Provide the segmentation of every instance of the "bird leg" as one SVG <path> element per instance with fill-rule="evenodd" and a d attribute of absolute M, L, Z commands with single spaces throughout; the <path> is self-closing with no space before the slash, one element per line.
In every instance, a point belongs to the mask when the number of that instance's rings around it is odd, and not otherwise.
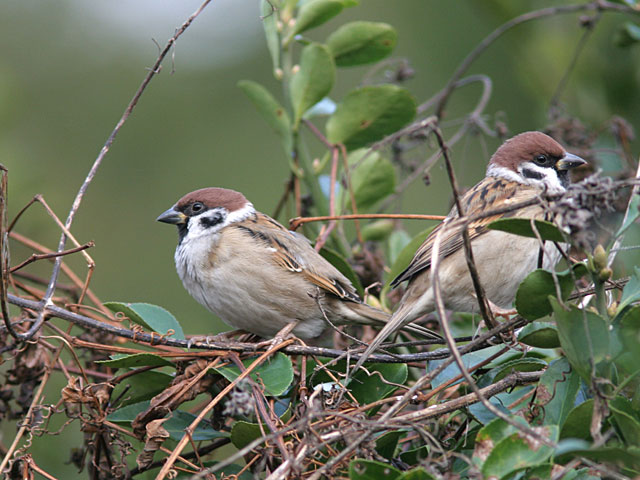
<path fill-rule="evenodd" d="M 511 316 L 517 314 L 517 310 L 513 309 L 504 309 L 499 307 L 489 300 L 487 299 L 489 306 L 494 317 L 501 317 L 506 320 Z"/>
<path fill-rule="evenodd" d="M 218 334 L 211 336 L 193 336 L 188 339 L 187 344 L 187 349 L 191 348 L 194 344 L 202 342 L 209 346 L 211 343 L 216 342 L 228 343 L 232 339 L 230 338 L 248 333 L 245 330 L 237 329 L 226 332 L 222 332 Z"/>
<path fill-rule="evenodd" d="M 295 321 L 289 323 L 276 334 L 272 339 L 259 342 L 255 344 L 255 348 L 258 349 L 266 347 L 269 349 L 281 343 L 287 339 L 293 337 L 292 332 L 299 323 L 299 321 Z"/>

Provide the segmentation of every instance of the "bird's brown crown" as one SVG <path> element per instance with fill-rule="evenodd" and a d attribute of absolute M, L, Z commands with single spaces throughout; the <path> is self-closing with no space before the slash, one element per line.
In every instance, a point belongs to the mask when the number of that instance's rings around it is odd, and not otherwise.
<path fill-rule="evenodd" d="M 198 202 L 203 204 L 209 209 L 220 207 L 226 208 L 230 212 L 238 210 L 246 206 L 248 202 L 246 198 L 242 193 L 228 189 L 210 187 L 197 190 L 187 194 L 180 199 L 177 203 L 177 209 L 181 211 L 189 205 Z"/>
<path fill-rule="evenodd" d="M 520 163 L 531 160 L 541 155 L 545 155 L 551 159 L 556 160 L 562 158 L 565 154 L 565 150 L 559 143 L 549 136 L 541 132 L 531 131 L 519 134 L 508 140 L 500 146 L 491 158 L 490 163 L 496 165 L 504 167 L 517 172 L 517 167 Z"/>

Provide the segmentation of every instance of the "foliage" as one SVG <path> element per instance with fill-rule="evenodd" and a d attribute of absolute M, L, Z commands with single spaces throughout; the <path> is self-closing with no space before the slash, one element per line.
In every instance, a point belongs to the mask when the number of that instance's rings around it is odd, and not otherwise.
<path fill-rule="evenodd" d="M 597 237 L 598 247 L 571 252 L 582 259 L 560 271 L 535 270 L 520 284 L 515 301 L 517 313 L 487 334 L 476 336 L 476 317 L 453 313 L 449 320 L 460 342 L 463 363 L 476 385 L 467 382 L 440 341 L 419 342 L 409 335 L 364 369 L 350 375 L 351 357 L 342 351 L 297 345 L 291 339 L 265 347 L 213 338 L 186 340 L 179 320 L 162 307 L 143 303 L 101 302 L 79 280 L 80 294 L 59 287 L 55 299 L 82 306 L 81 311 L 48 308 L 47 314 L 82 326 L 83 332 L 74 336 L 50 321 L 43 328 L 53 332 L 22 343 L 6 334 L 4 350 L 12 355 L 1 397 L 4 416 L 21 420 L 21 433 L 27 440 L 4 465 L 15 479 L 23 471 L 38 471 L 28 449 L 34 437 L 55 433 L 43 420 L 65 417 L 63 428 L 79 423 L 87 441 L 73 461 L 95 478 L 128 478 L 159 468 L 158 478 L 168 478 L 170 468 L 180 479 L 205 469 L 219 476 L 297 478 L 404 479 L 467 478 L 529 479 L 558 477 L 585 478 L 596 475 L 640 476 L 640 268 L 627 279 L 612 281 L 614 249 L 639 216 L 637 190 L 624 200 L 625 219 L 612 215 L 610 233 Z M 339 99 L 331 96 L 342 68 L 372 64 L 375 68 L 391 55 L 399 36 L 387 23 L 357 21 L 342 25 L 320 41 L 305 36 L 357 3 L 352 0 L 264 0 L 260 7 L 274 74 L 284 92 L 280 97 L 251 79 L 237 84 L 280 140 L 292 178 L 284 198 L 300 214 L 337 215 L 387 211 L 416 171 L 428 171 L 433 161 L 407 173 L 395 152 L 430 150 L 429 135 L 444 124 L 424 106 L 446 105 L 447 94 L 420 106 L 406 87 L 387 81 L 355 86 Z M 393 220 L 366 219 L 352 227 L 342 222 L 318 231 L 311 221 L 304 228 L 324 256 L 357 286 L 373 305 L 391 306 L 397 302 L 389 286 L 433 227 L 412 238 Z M 489 228 L 550 242 L 576 242 L 572 232 L 551 222 L 505 219 L 491 223 Z M 25 312 L 8 318 L 19 332 L 38 310 L 40 297 L 25 287 L 25 297 L 6 297 Z M 58 364 L 66 378 L 58 403 L 45 404 L 36 386 L 45 384 Z M 469 133 L 471 123 L 493 136 L 498 134 L 479 117 L 487 102 L 464 116 L 459 136 Z M 626 46 L 638 41 L 637 25 L 623 24 L 619 44 Z M 322 157 L 310 158 L 309 133 L 327 148 Z M 209 462 L 205 455 L 230 445 L 225 454 Z M 296 193 L 305 187 L 310 200 L 305 206 Z M 2 242 L 6 242 L 7 220 L 3 210 Z M 18 387 L 21 395 L 10 403 Z"/>

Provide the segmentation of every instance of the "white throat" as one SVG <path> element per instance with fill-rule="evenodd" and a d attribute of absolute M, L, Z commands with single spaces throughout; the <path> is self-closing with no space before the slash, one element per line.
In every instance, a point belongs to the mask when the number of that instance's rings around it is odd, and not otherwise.
<path fill-rule="evenodd" d="M 551 193 L 563 193 L 566 189 L 562 184 L 558 175 L 557 171 L 553 168 L 539 166 L 532 162 L 524 162 L 519 164 L 517 172 L 502 166 L 493 164 L 489 164 L 486 174 L 488 176 L 497 177 L 516 182 L 521 184 L 533 186 Z"/>

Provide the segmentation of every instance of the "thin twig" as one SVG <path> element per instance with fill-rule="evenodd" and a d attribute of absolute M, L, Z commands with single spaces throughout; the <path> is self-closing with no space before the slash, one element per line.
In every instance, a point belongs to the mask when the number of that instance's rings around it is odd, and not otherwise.
<path fill-rule="evenodd" d="M 217 405 L 224 396 L 238 384 L 238 382 L 245 378 L 260 365 L 270 356 L 277 351 L 292 343 L 295 340 L 289 339 L 272 347 L 266 352 L 259 357 L 215 397 L 205 408 L 200 411 L 198 415 L 187 428 L 186 432 L 176 446 L 156 477 L 156 480 L 161 480 L 165 478 L 169 472 L 177 458 L 189 441 L 189 436 L 195 429 L 207 413 Z"/>
<path fill-rule="evenodd" d="M 480 281 L 478 272 L 475 264 L 469 235 L 467 225 L 462 226 L 462 236 L 466 262 L 473 284 L 479 307 L 480 312 L 486 324 L 492 329 L 496 326 L 490 306 L 483 287 Z M 465 212 L 460 197 L 458 184 L 448 152 L 448 148 L 439 130 L 436 127 L 433 131 L 438 141 L 445 163 L 459 217 L 465 217 Z M 441 323 L 444 322 L 445 317 L 441 316 Z"/>
<path fill-rule="evenodd" d="M 401 219 L 424 220 L 442 220 L 446 217 L 442 215 L 405 214 L 348 214 L 344 215 L 323 216 L 307 217 L 297 217 L 289 220 L 289 229 L 295 231 L 302 225 L 308 223 L 320 221 L 337 220 L 374 219 Z"/>
<path fill-rule="evenodd" d="M 99 153 L 77 194 L 64 224 L 65 230 L 69 231 L 74 219 L 86 192 L 103 160 L 110 148 L 116 136 L 129 117 L 147 86 L 155 75 L 159 73 L 161 64 L 165 57 L 177 40 L 210 2 L 212 0 L 205 0 L 200 6 L 182 25 L 169 40 L 144 79 Z M 37 309 L 39 313 L 28 331 L 18 336 L 21 341 L 29 340 L 40 328 L 44 320 L 45 310 L 51 303 L 61 266 L 62 257 L 56 257 L 51 276 L 45 295 Z M 65 248 L 67 234 L 63 232 L 60 239 L 57 251 L 62 252 Z"/>
<path fill-rule="evenodd" d="M 532 20 L 563 14 L 592 10 L 606 10 L 639 15 L 640 11 L 624 5 L 602 0 L 594 0 L 593 2 L 570 5 L 546 8 L 523 14 L 505 23 L 496 29 L 481 41 L 463 60 L 450 78 L 438 103 L 436 110 L 436 114 L 438 118 L 442 118 L 443 111 L 453 90 L 455 84 L 477 58 L 496 40 L 506 32 L 514 27 Z"/>
<path fill-rule="evenodd" d="M 13 273 L 30 264 L 36 261 L 44 259 L 48 259 L 71 254 L 82 251 L 95 246 L 95 242 L 91 241 L 87 243 L 71 249 L 65 250 L 61 252 L 54 252 L 43 254 L 33 254 L 28 258 L 19 264 L 13 267 L 12 266 L 8 273 Z"/>

